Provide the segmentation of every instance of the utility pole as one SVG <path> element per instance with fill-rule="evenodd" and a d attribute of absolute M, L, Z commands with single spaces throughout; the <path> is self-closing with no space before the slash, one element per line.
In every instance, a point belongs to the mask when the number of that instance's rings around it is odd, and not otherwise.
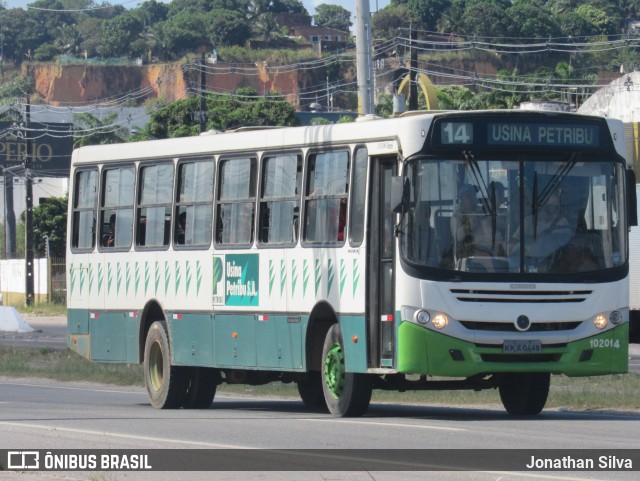
<path fill-rule="evenodd" d="M 0 80 L 4 80 L 4 38 L 3 19 L 5 10 L 5 4 L 4 0 L 0 0 Z"/>
<path fill-rule="evenodd" d="M 25 173 L 26 208 L 25 211 L 25 306 L 31 306 L 34 302 L 34 263 L 33 240 L 33 194 L 32 161 L 31 157 L 32 147 L 32 142 L 30 128 L 30 97 L 28 94 L 26 98 L 25 117 L 25 128 L 26 154 L 24 163 Z"/>
<path fill-rule="evenodd" d="M 13 193 L 13 175 L 9 168 L 5 168 L 4 171 L 4 195 L 5 199 L 4 206 L 4 215 L 5 252 L 5 259 L 12 259 L 15 257 L 16 247 L 16 219 L 14 210 Z"/>
<path fill-rule="evenodd" d="M 358 101 L 358 111 L 359 115 L 366 115 L 374 113 L 373 86 L 372 44 L 371 33 L 371 20 L 369 0 L 356 0 L 356 35 L 357 69 Z"/>
<path fill-rule="evenodd" d="M 417 31 L 410 27 L 410 69 L 409 76 L 410 80 L 409 85 L 409 92 L 408 107 L 409 111 L 417 111 L 418 109 L 417 73 L 418 62 L 417 61 L 417 50 L 415 41 L 417 40 Z"/>
<path fill-rule="evenodd" d="M 204 50 L 201 55 L 200 74 L 200 107 L 199 132 L 202 133 L 205 131 L 206 125 L 205 119 L 206 103 L 205 95 L 206 87 L 205 54 Z"/>

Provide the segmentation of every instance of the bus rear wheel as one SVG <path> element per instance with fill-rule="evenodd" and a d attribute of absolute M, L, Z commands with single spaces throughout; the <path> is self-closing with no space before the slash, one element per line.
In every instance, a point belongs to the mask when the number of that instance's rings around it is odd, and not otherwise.
<path fill-rule="evenodd" d="M 327 333 L 323 347 L 321 371 L 324 396 L 327 406 L 331 414 L 342 417 L 349 417 L 362 416 L 367 410 L 370 402 L 372 391 L 371 379 L 365 374 L 346 372 L 344 353 L 344 346 L 340 328 L 338 324 L 334 324 Z"/>
<path fill-rule="evenodd" d="M 218 370 L 213 368 L 199 367 L 189 368 L 189 382 L 185 398 L 182 405 L 186 409 L 206 409 L 210 407 L 214 399 L 218 384 L 220 384 L 220 374 Z"/>
<path fill-rule="evenodd" d="M 501 400 L 505 408 L 509 414 L 514 415 L 534 416 L 540 413 L 544 407 L 546 403 L 549 391 L 550 381 L 550 373 L 508 373 L 501 376 L 499 384 L 499 391 Z"/>
<path fill-rule="evenodd" d="M 186 396 L 189 379 L 189 372 L 188 368 L 171 365 L 170 346 L 165 321 L 156 321 L 151 326 L 146 338 L 144 356 L 144 369 L 145 383 L 150 401 L 153 407 L 160 409 L 176 409 L 181 407 Z"/>

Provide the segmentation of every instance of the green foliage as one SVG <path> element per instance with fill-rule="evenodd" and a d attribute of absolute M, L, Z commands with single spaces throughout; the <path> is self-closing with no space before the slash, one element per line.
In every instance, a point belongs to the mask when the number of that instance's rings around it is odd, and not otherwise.
<path fill-rule="evenodd" d="M 342 6 L 330 4 L 321 4 L 316 7 L 316 14 L 312 17 L 316 26 L 339 30 L 345 32 L 349 32 L 351 25 L 352 27 L 351 17 L 351 13 Z"/>
<path fill-rule="evenodd" d="M 34 207 L 32 211 L 33 229 L 33 245 L 35 257 L 45 257 L 46 253 L 47 236 L 49 240 L 50 257 L 64 257 L 66 250 L 67 203 L 69 198 L 65 197 L 50 197 L 44 202 Z M 25 212 L 22 212 L 16 227 L 16 252 L 18 257 L 24 257 L 25 249 Z"/>
<path fill-rule="evenodd" d="M 6 76 L 0 84 L 0 105 L 10 105 L 14 103 L 16 99 L 23 99 L 25 95 L 33 91 L 34 84 L 32 78 L 21 76 L 23 75 L 15 75 L 12 77 Z"/>
<path fill-rule="evenodd" d="M 378 101 L 375 106 L 375 114 L 379 116 L 386 117 L 390 117 L 393 113 L 393 96 L 386 94 L 380 94 L 378 97 Z"/>
<path fill-rule="evenodd" d="M 102 43 L 97 49 L 101 55 L 109 57 L 127 55 L 129 52 L 129 46 L 138 36 L 143 31 L 143 25 L 135 16 L 129 13 L 126 13 L 114 18 L 104 21 L 102 25 Z"/>
<path fill-rule="evenodd" d="M 331 125 L 332 123 L 329 119 L 322 117 L 315 117 L 311 118 L 310 123 L 312 125 Z"/>
<path fill-rule="evenodd" d="M 220 46 L 235 45 L 242 45 L 250 38 L 251 32 L 251 26 L 246 17 L 239 12 L 225 9 L 214 9 L 208 16 L 208 22 L 207 30 L 211 44 L 218 49 Z"/>
<path fill-rule="evenodd" d="M 206 18 L 202 13 L 184 10 L 170 17 L 162 25 L 162 33 L 166 49 L 179 56 L 186 52 L 193 51 L 194 47 L 208 44 L 207 34 L 206 36 L 207 26 Z"/>
<path fill-rule="evenodd" d="M 206 98 L 207 119 L 206 126 L 207 131 L 213 129 L 223 131 L 249 126 L 289 126 L 298 124 L 293 106 L 276 95 L 258 96 L 254 88 L 244 88 L 238 90 L 235 95 L 211 95 Z M 199 134 L 199 120 L 200 100 L 194 96 L 184 100 L 180 100 L 169 104 L 159 105 L 156 111 L 152 113 L 150 121 L 144 130 L 154 137 L 161 138 L 192 136 Z"/>
<path fill-rule="evenodd" d="M 468 88 L 461 86 L 445 86 L 436 88 L 436 94 L 440 108 L 446 110 L 466 110 L 474 95 Z"/>
<path fill-rule="evenodd" d="M 74 148 L 90 145 L 122 143 L 129 133 L 124 127 L 114 127 L 118 113 L 109 114 L 101 120 L 89 113 L 82 113 L 80 114 L 74 114 L 74 125 L 76 134 L 74 142 Z"/>
<path fill-rule="evenodd" d="M 387 40 L 406 35 L 403 29 L 406 29 L 407 23 L 407 19 L 411 18 L 411 12 L 406 4 L 397 5 L 391 4 L 380 11 L 372 17 L 372 27 L 376 38 L 386 39 Z"/>
<path fill-rule="evenodd" d="M 44 43 L 35 49 L 33 57 L 35 61 L 47 61 L 52 60 L 54 56 L 58 53 L 57 49 L 49 43 Z"/>
<path fill-rule="evenodd" d="M 311 58 L 317 55 L 314 50 L 299 50 L 267 49 L 253 50 L 239 46 L 229 46 L 225 47 L 217 48 L 218 57 L 221 61 L 228 62 L 245 62 L 252 63 L 260 61 L 265 61 L 269 63 L 279 63 L 287 65 Z"/>
<path fill-rule="evenodd" d="M 66 241 L 67 209 L 68 199 L 65 195 L 65 197 L 48 197 L 45 202 L 38 205 L 33 209 L 33 231 L 34 253 L 36 257 L 44 257 L 46 253 L 46 240 L 48 236 L 50 257 L 65 257 Z"/>
<path fill-rule="evenodd" d="M 416 18 L 420 23 L 421 28 L 430 31 L 435 31 L 438 21 L 450 5 L 450 0 L 407 0 L 407 6 L 412 13 L 412 17 Z"/>

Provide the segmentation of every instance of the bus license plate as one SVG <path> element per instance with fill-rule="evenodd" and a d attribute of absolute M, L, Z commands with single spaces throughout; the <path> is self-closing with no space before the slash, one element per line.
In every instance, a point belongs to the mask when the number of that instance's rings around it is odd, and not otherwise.
<path fill-rule="evenodd" d="M 519 354 L 540 353 L 542 350 L 542 345 L 540 340 L 504 340 L 503 347 L 503 352 L 508 353 L 515 354 Z"/>

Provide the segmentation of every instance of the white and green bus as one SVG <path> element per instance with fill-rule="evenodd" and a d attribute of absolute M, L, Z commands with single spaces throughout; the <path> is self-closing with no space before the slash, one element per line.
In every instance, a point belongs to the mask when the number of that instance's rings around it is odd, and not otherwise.
<path fill-rule="evenodd" d="M 634 177 L 626 162 L 623 123 L 608 119 L 568 114 L 515 111 L 425 113 L 336 125 L 252 130 L 76 149 L 72 157 L 67 259 L 68 346 L 94 362 L 142 363 L 150 402 L 156 408 L 209 408 L 220 383 L 295 382 L 305 406 L 322 407 L 339 416 L 363 415 L 369 406 L 372 390 L 498 389 L 506 411 L 518 415 L 538 415 L 547 401 L 551 374 L 586 376 L 628 372 L 628 228 L 636 223 Z"/>

